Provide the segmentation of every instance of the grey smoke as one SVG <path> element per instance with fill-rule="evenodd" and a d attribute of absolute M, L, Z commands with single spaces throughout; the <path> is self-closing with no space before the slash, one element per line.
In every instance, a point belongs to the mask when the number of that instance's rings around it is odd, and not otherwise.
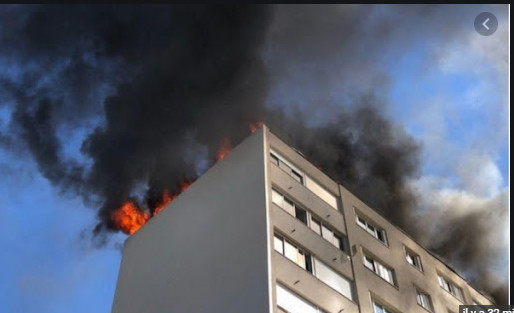
<path fill-rule="evenodd" d="M 257 121 L 268 123 L 272 130 L 306 154 L 308 158 L 382 214 L 417 238 L 421 236 L 416 218 L 419 213 L 417 199 L 407 182 L 419 175 L 421 147 L 402 128 L 385 118 L 391 78 L 381 70 L 380 63 L 398 49 L 418 40 L 440 40 L 460 35 L 465 18 L 475 13 L 473 6 L 219 6 L 39 6 L 28 6 L 5 6 L 0 9 L 0 64 L 16 64 L 17 71 L 6 71 L 0 79 L 2 104 L 13 106 L 9 137 L 3 136 L 2 142 L 17 142 L 30 151 L 42 175 L 62 191 L 79 195 L 91 206 L 98 209 L 98 222 L 95 233 L 101 236 L 116 229 L 111 221 L 110 214 L 142 185 L 147 186 L 142 205 L 152 207 L 165 188 L 177 192 L 181 180 L 197 178 L 199 165 L 189 157 L 199 146 L 207 148 L 206 162 L 214 162 L 214 155 L 223 138 L 229 136 L 234 146 L 248 134 L 248 125 Z M 435 251 L 464 271 L 489 264 L 487 259 L 473 253 L 473 262 L 466 262 L 470 251 L 456 253 L 443 241 L 434 242 Z M 491 283 L 487 272 L 479 271 L 473 279 L 478 286 L 502 295 L 496 297 L 498 303 L 505 303 L 505 289 Z M 82 160 L 68 154 L 66 133 L 85 129 L 80 152 Z M 486 233 L 488 228 L 478 222 L 479 216 L 470 215 L 464 219 Z M 482 239 L 463 235 L 464 247 L 472 247 Z M 463 220 L 447 220 L 442 228 L 451 229 Z M 484 255 L 489 252 L 486 244 L 479 244 Z"/>

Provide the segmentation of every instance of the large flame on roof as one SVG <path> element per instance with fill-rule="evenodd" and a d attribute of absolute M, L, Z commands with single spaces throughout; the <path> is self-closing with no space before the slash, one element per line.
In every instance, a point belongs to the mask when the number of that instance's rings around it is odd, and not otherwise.
<path fill-rule="evenodd" d="M 124 202 L 122 206 L 112 214 L 112 220 L 115 225 L 122 231 L 127 234 L 132 235 L 143 225 L 150 219 L 150 213 L 140 211 L 136 204 L 131 200 Z"/>
<path fill-rule="evenodd" d="M 153 213 L 154 216 L 160 212 L 170 203 L 180 194 L 171 194 L 168 190 L 164 190 L 161 202 L 154 208 Z M 180 193 L 184 192 L 193 182 L 194 181 L 184 181 L 180 183 Z"/>
<path fill-rule="evenodd" d="M 134 200 L 127 200 L 111 215 L 111 219 L 115 227 L 125 233 L 131 235 L 138 231 L 151 217 L 156 215 L 166 208 L 178 195 L 186 190 L 194 181 L 192 180 L 183 180 L 179 186 L 180 193 L 171 193 L 168 189 L 163 190 L 161 201 L 154 207 L 147 210 L 141 210 Z M 216 161 L 218 162 L 224 159 L 229 154 L 232 149 L 229 137 L 224 137 L 216 154 Z M 249 125 L 249 129 L 251 133 L 253 133 L 264 124 L 260 121 Z M 148 211 L 153 212 L 151 215 Z"/>
<path fill-rule="evenodd" d="M 151 217 L 159 213 L 181 193 L 185 191 L 194 181 L 184 181 L 180 183 L 180 193 L 171 193 L 167 190 L 163 190 L 161 201 L 153 208 L 151 210 L 153 214 L 140 210 L 137 205 L 133 200 L 129 200 L 123 203 L 123 205 L 112 214 L 111 219 L 116 227 L 125 233 L 131 235 L 138 231 Z"/>

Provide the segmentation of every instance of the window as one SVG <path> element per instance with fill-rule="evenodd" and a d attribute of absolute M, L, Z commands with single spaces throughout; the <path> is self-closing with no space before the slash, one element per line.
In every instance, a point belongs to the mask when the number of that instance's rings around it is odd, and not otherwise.
<path fill-rule="evenodd" d="M 416 288 L 416 293 L 417 301 L 418 305 L 419 305 L 428 310 L 432 312 L 433 312 L 433 308 L 431 298 L 428 294 Z"/>
<path fill-rule="evenodd" d="M 373 313 L 395 313 L 395 312 L 391 310 L 374 300 L 372 300 L 373 308 Z"/>
<path fill-rule="evenodd" d="M 439 285 L 445 290 L 450 293 L 454 296 L 461 301 L 463 301 L 462 289 L 454 284 L 454 283 L 444 277 L 440 274 L 438 274 Z"/>
<path fill-rule="evenodd" d="M 274 249 L 278 252 L 304 269 L 312 273 L 312 262 L 310 254 L 305 253 L 304 251 L 298 248 L 293 244 L 283 237 L 279 235 L 274 235 Z"/>
<path fill-rule="evenodd" d="M 338 210 L 337 202 L 337 198 L 320 185 L 309 177 L 305 175 L 298 169 L 290 163 L 276 153 L 272 151 L 270 153 L 270 162 L 276 165 L 298 182 L 303 185 L 335 209 Z"/>
<path fill-rule="evenodd" d="M 283 237 L 275 234 L 274 241 L 275 250 L 297 264 L 320 280 L 327 285 L 348 298 L 353 300 L 352 289 L 352 282 L 341 275 L 321 261 L 309 253 L 298 248 Z"/>
<path fill-rule="evenodd" d="M 306 300 L 291 291 L 280 284 L 276 284 L 276 290 L 277 306 L 289 313 L 324 313 L 324 311 L 318 308 Z"/>
<path fill-rule="evenodd" d="M 274 249 L 281 254 L 284 255 L 284 247 L 283 238 L 276 235 L 274 237 Z"/>
<path fill-rule="evenodd" d="M 357 215 L 356 220 L 358 225 L 369 233 L 374 237 L 382 242 L 387 245 L 387 241 L 386 234 L 385 230 L 381 229 L 378 228 L 372 225 L 367 221 L 361 217 Z"/>
<path fill-rule="evenodd" d="M 370 257 L 366 255 L 365 254 L 363 258 L 364 260 L 364 265 L 369 269 L 374 272 L 388 282 L 393 285 L 395 285 L 394 274 L 393 270 Z"/>
<path fill-rule="evenodd" d="M 292 201 L 286 197 L 276 190 L 272 188 L 272 202 L 283 209 L 287 212 L 293 216 L 294 216 L 299 220 L 306 225 L 307 225 L 307 212 L 303 209 L 301 208 Z"/>
<path fill-rule="evenodd" d="M 337 198 L 316 182 L 312 179 L 306 175 L 305 180 L 305 186 L 320 198 L 330 205 L 330 206 L 336 210 L 338 209 L 337 202 Z"/>
<path fill-rule="evenodd" d="M 321 222 L 317 219 L 311 215 L 311 219 L 310 228 L 319 235 L 323 237 L 326 240 L 339 249 L 344 251 L 344 248 L 342 242 L 342 238 L 336 234 L 332 230 L 328 228 Z"/>
<path fill-rule="evenodd" d="M 304 176 L 302 172 L 297 169 L 291 164 L 277 154 L 273 152 L 270 152 L 270 161 L 274 164 L 276 165 L 288 174 L 294 179 L 303 185 L 304 183 Z"/>
<path fill-rule="evenodd" d="M 311 229 L 319 235 L 321 236 L 322 235 L 321 228 L 321 223 L 314 218 L 311 218 L 311 226 L 310 224 Z"/>
<path fill-rule="evenodd" d="M 315 232 L 333 245 L 337 248 L 347 253 L 348 253 L 347 247 L 343 238 L 343 237 L 337 234 L 309 212 L 299 206 L 274 188 L 272 188 L 272 202 L 283 209 L 309 227 Z"/>
<path fill-rule="evenodd" d="M 314 275 L 323 282 L 337 291 L 348 298 L 353 300 L 352 293 L 352 285 L 351 281 L 345 278 L 333 270 L 322 262 L 316 258 L 312 258 L 314 259 Z"/>
<path fill-rule="evenodd" d="M 420 259 L 419 255 L 418 255 L 409 249 L 405 247 L 406 257 L 407 262 L 418 269 L 418 270 L 422 271 L 421 259 Z"/>
<path fill-rule="evenodd" d="M 303 184 L 303 175 L 293 169 L 291 169 L 291 177 L 300 183 Z"/>

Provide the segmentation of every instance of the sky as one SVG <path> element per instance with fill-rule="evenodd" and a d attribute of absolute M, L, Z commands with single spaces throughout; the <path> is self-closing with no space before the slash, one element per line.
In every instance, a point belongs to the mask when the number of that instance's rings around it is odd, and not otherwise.
<path fill-rule="evenodd" d="M 432 212 L 451 207 L 455 214 L 465 214 L 470 210 L 486 210 L 492 205 L 508 208 L 509 174 L 509 118 L 508 71 L 509 55 L 507 10 L 505 6 L 491 6 L 486 8 L 498 17 L 499 25 L 495 34 L 484 38 L 473 29 L 473 17 L 484 11 L 484 7 L 477 6 L 467 10 L 454 26 L 463 29 L 456 35 L 446 37 L 431 33 L 444 31 L 444 27 L 419 30 L 419 36 L 404 36 L 408 41 L 402 42 L 402 32 L 377 56 L 373 56 L 367 64 L 366 57 L 360 59 L 363 67 L 373 66 L 386 77 L 384 83 L 387 87 L 381 95 L 386 100 L 382 109 L 385 115 L 414 138 L 422 147 L 421 175 L 408 183 L 420 193 L 421 205 Z M 99 246 L 91 238 L 91 232 L 97 222 L 95 209 L 87 206 L 79 196 L 55 187 L 41 174 L 35 161 L 29 152 L 16 145 L 0 145 L 0 197 L 3 203 L 0 213 L 0 246 L 2 253 L 0 259 L 0 312 L 110 312 L 121 258 L 121 251 L 126 235 L 117 233 L 108 236 L 106 245 Z M 283 79 L 273 84 L 267 99 L 268 106 L 295 107 L 296 97 L 317 99 L 318 93 L 330 94 L 334 103 L 345 102 L 345 91 L 349 85 L 368 84 L 367 77 L 361 77 L 357 71 L 351 75 L 352 82 L 338 81 L 337 77 L 347 77 L 348 73 L 335 73 L 333 79 L 322 87 L 306 78 L 316 65 L 306 64 L 294 72 L 305 77 Z M 504 273 L 508 259 L 508 221 L 503 220 L 498 228 L 496 244 L 506 251 L 496 265 L 499 273 Z M 78 131 L 67 133 L 63 130 L 63 136 L 69 155 L 85 161 L 78 148 L 87 132 Z M 14 105 L 0 95 L 0 122 L 0 135 L 9 133 Z M 3 58 L 0 62 L 0 75 L 15 76 L 22 72 L 19 65 Z M 403 16 L 394 9 L 385 6 L 380 14 L 397 14 L 398 19 Z M 262 57 L 272 65 L 274 61 L 264 50 Z M 412 21 L 412 29 L 428 26 L 422 23 L 419 27 Z M 93 123 L 102 123 L 102 117 Z M 337 53 L 333 62 L 338 62 Z"/>

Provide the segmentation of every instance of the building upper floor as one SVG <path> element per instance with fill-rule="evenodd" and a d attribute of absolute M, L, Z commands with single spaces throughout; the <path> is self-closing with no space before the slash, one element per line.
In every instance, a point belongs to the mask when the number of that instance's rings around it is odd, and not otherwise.
<path fill-rule="evenodd" d="M 269 206 L 272 212 L 272 231 L 278 238 L 282 238 L 283 245 L 289 244 L 302 254 L 300 263 L 295 264 L 316 278 L 310 263 L 321 262 L 329 267 L 335 274 L 331 280 L 345 280 L 349 282 L 350 296 L 345 295 L 346 299 L 360 307 L 362 312 L 458 312 L 458 305 L 469 304 L 492 304 L 491 299 L 468 284 L 466 280 L 435 255 L 418 243 L 410 236 L 364 203 L 344 187 L 336 182 L 304 157 L 301 153 L 282 141 L 265 127 L 267 164 L 267 170 L 270 188 Z M 308 296 L 312 289 L 296 286 L 279 280 L 281 290 L 301 290 L 300 295 L 307 296 L 315 305 L 317 300 Z M 320 301 L 326 303 L 330 301 L 320 297 Z M 322 303 L 318 303 L 323 310 Z"/>

